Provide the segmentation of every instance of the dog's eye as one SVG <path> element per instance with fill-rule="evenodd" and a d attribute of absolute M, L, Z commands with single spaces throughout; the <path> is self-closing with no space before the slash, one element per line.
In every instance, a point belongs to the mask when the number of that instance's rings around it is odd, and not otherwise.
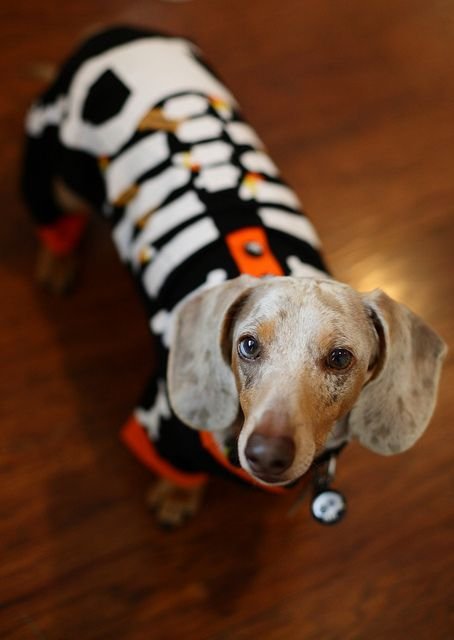
<path fill-rule="evenodd" d="M 244 337 L 239 341 L 238 346 L 238 352 L 241 357 L 249 360 L 254 359 L 259 355 L 260 350 L 260 346 L 258 341 L 252 336 L 249 335 Z"/>
<path fill-rule="evenodd" d="M 331 351 L 327 359 L 327 364 L 329 368 L 337 370 L 343 370 L 348 368 L 351 364 L 353 360 L 353 354 L 346 349 L 336 348 Z"/>

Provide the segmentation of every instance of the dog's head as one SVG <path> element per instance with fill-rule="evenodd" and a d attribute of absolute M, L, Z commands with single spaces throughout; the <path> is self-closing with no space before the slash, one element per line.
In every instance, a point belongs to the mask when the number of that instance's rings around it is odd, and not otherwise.
<path fill-rule="evenodd" d="M 412 446 L 425 430 L 434 408 L 441 365 L 446 349 L 442 340 L 417 316 L 379 290 L 362 295 L 346 285 L 330 280 L 284 277 L 260 280 L 243 276 L 200 292 L 182 304 L 176 316 L 168 369 L 169 398 L 176 414 L 184 423 L 194 428 L 213 431 L 226 429 L 236 422 L 240 427 L 238 450 L 242 467 L 264 484 L 286 484 L 303 475 L 324 446 L 336 423 L 345 417 L 349 435 L 374 451 L 383 454 L 398 453 Z"/>

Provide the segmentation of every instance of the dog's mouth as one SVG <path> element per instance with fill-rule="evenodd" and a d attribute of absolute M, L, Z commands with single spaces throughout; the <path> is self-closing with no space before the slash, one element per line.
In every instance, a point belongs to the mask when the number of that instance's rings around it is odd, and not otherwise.
<path fill-rule="evenodd" d="M 280 475 L 260 474 L 249 471 L 254 478 L 260 482 L 269 485 L 274 485 L 278 486 L 283 485 L 287 485 L 291 480 L 284 478 Z"/>
<path fill-rule="evenodd" d="M 260 482 L 267 485 L 284 485 L 289 483 L 289 480 L 284 478 L 280 475 L 266 474 L 255 472 L 249 468 L 244 469 L 255 479 Z M 238 448 L 238 437 L 236 436 L 228 440 L 226 444 L 227 456 L 230 463 L 239 468 L 243 468 L 239 457 Z"/>

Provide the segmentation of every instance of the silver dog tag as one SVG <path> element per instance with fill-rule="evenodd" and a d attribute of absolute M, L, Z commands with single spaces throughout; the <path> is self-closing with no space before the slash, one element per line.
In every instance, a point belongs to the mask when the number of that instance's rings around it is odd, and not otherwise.
<path fill-rule="evenodd" d="M 330 525 L 335 524 L 341 520 L 346 512 L 347 506 L 345 497 L 339 492 L 331 488 L 331 484 L 334 480 L 337 463 L 337 457 L 342 447 L 334 452 L 321 463 L 314 466 L 312 482 L 306 483 L 295 502 L 290 509 L 288 515 L 292 518 L 305 499 L 312 484 L 312 498 L 310 506 L 310 510 L 312 515 L 317 522 L 326 525 Z"/>
<path fill-rule="evenodd" d="M 314 518 L 319 522 L 323 524 L 330 525 L 335 524 L 342 519 L 346 512 L 346 501 L 344 497 L 340 492 L 329 488 L 317 494 L 316 494 L 312 500 L 311 507 L 311 512 Z"/>
<path fill-rule="evenodd" d="M 316 470 L 314 480 L 314 492 L 311 504 L 311 514 L 319 523 L 327 525 L 335 524 L 343 518 L 346 512 L 346 500 L 344 496 L 330 486 L 334 479 L 337 463 L 337 453 L 333 453 L 322 467 Z"/>

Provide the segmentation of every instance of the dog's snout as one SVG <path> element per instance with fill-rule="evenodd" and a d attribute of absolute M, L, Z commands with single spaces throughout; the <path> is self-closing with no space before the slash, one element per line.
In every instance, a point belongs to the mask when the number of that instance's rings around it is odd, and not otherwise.
<path fill-rule="evenodd" d="M 292 438 L 280 436 L 267 436 L 257 433 L 253 433 L 249 438 L 245 450 L 246 459 L 252 471 L 260 476 L 267 478 L 276 479 L 288 469 L 292 465 L 295 454 L 295 445 Z"/>

